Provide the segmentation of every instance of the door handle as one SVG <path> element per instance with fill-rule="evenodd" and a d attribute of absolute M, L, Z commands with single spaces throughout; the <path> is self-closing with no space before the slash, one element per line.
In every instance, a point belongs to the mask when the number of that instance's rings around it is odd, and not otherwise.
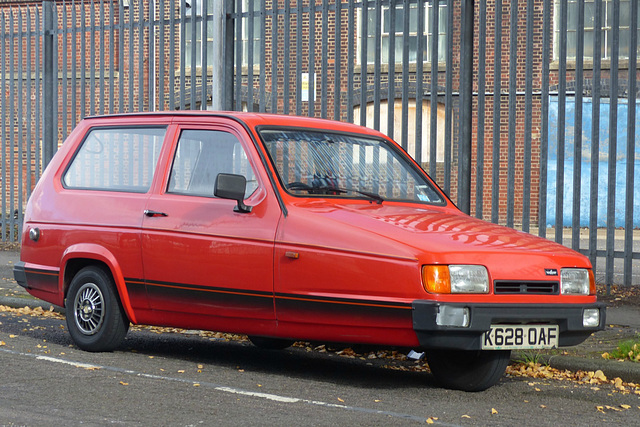
<path fill-rule="evenodd" d="M 167 213 L 150 210 L 146 209 L 148 210 L 144 210 L 144 214 L 148 217 L 165 217 L 169 215 L 165 214 Z"/>

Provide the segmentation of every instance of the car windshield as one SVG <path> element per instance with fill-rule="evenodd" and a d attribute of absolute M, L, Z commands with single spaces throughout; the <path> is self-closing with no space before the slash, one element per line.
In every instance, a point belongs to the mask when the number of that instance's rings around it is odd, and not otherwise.
<path fill-rule="evenodd" d="M 280 180 L 288 192 L 294 195 L 314 195 L 365 198 L 377 203 L 385 201 L 406 201 L 439 204 L 444 202 L 443 197 L 420 171 L 407 159 L 405 154 L 395 148 L 385 140 L 360 136 L 311 130 L 264 129 L 259 132 L 269 153 Z"/>

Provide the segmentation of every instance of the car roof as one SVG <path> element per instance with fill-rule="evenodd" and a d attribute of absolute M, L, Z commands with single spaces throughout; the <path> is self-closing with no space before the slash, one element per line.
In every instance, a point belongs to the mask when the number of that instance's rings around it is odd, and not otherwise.
<path fill-rule="evenodd" d="M 121 118 L 131 119 L 138 118 L 159 118 L 164 117 L 168 118 L 170 122 L 178 121 L 183 118 L 194 118 L 198 117 L 203 119 L 219 117 L 229 118 L 240 122 L 251 128 L 262 126 L 297 127 L 302 128 L 315 128 L 354 133 L 360 133 L 375 136 L 381 136 L 382 134 L 374 130 L 354 124 L 318 118 L 266 113 L 222 111 L 194 110 L 182 110 L 180 111 L 168 111 L 146 112 L 124 113 L 104 115 L 87 116 L 84 120 L 88 121 Z"/>

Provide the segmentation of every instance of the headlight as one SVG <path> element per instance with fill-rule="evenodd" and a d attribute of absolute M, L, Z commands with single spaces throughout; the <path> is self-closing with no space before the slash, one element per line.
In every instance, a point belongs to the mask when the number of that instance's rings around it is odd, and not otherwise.
<path fill-rule="evenodd" d="M 595 294 L 596 291 L 595 286 L 595 281 L 592 270 L 575 268 L 565 268 L 561 270 L 560 284 L 561 290 L 561 294 L 566 295 L 586 295 Z"/>
<path fill-rule="evenodd" d="M 489 289 L 489 284 L 488 271 L 484 266 L 472 265 L 429 265 L 423 267 L 423 285 L 426 291 L 432 293 L 488 293 Z"/>

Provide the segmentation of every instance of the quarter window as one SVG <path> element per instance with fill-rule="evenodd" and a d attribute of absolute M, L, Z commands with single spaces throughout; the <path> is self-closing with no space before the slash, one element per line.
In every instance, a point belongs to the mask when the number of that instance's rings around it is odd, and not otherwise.
<path fill-rule="evenodd" d="M 172 167 L 168 191 L 172 193 L 184 194 L 197 196 L 214 197 L 214 186 L 218 174 L 225 173 L 243 175 L 247 181 L 246 198 L 258 188 L 256 178 L 245 151 L 237 137 L 227 132 L 208 130 L 184 130 L 181 134 Z"/>
<path fill-rule="evenodd" d="M 63 183 L 66 188 L 75 188 L 99 190 L 133 192 L 147 192 L 150 187 L 165 134 L 166 128 L 99 128 L 90 131 L 64 175 Z"/>

